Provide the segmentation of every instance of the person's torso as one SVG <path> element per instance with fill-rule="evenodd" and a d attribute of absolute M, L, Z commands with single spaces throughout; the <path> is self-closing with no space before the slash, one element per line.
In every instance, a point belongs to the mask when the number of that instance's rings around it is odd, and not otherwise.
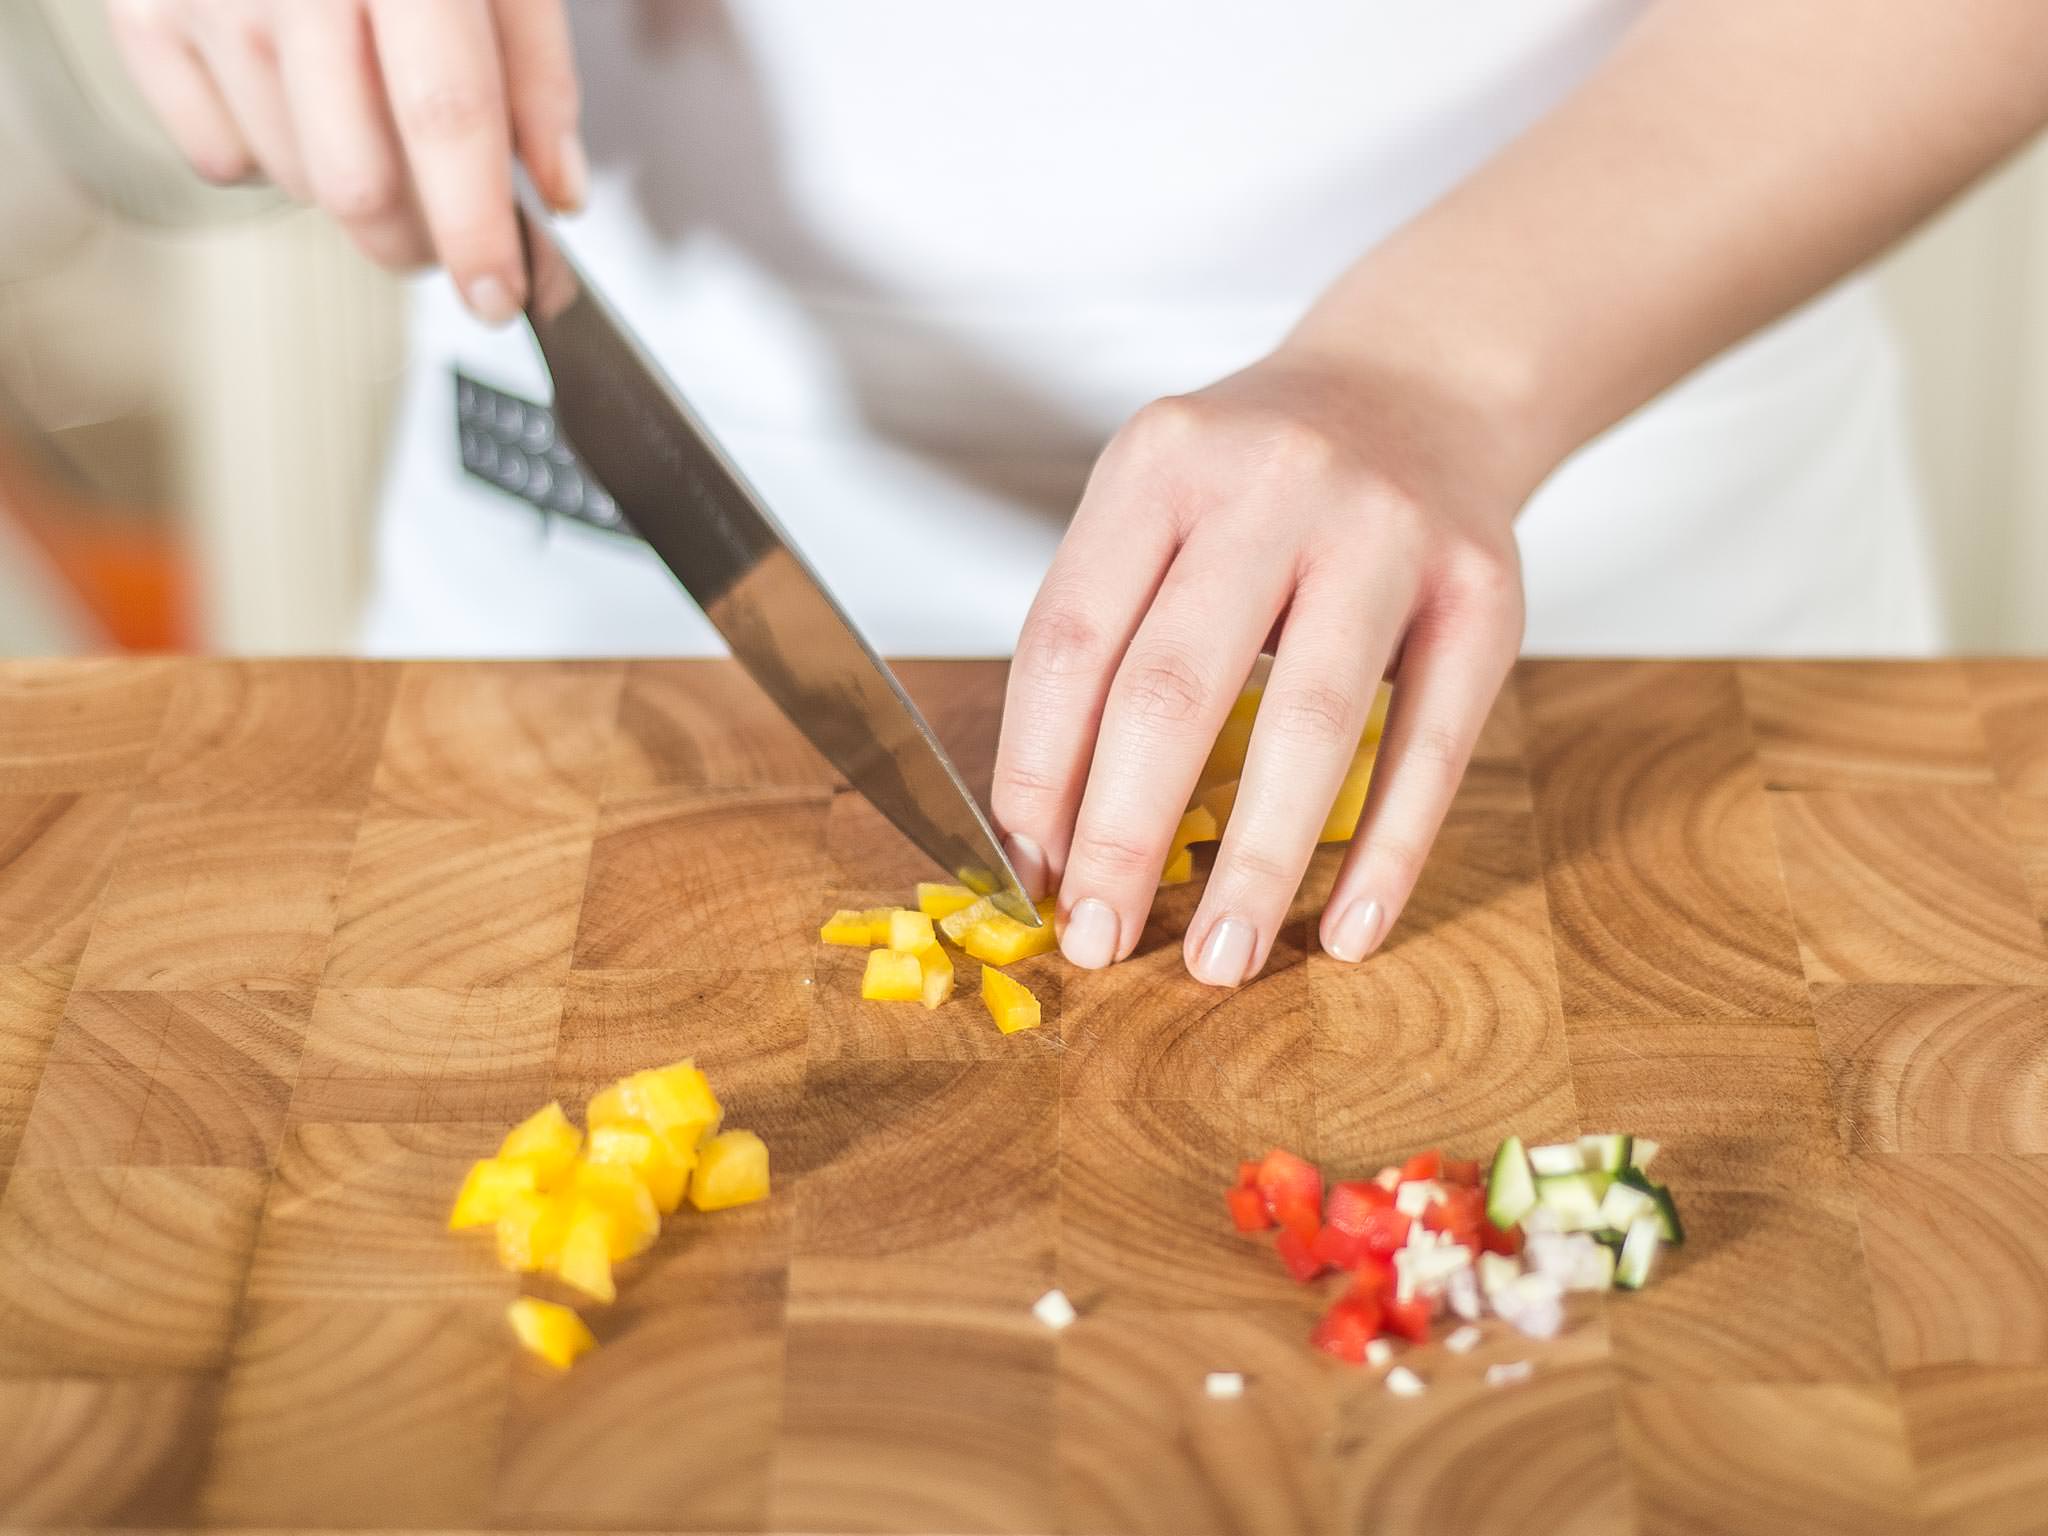
<path fill-rule="evenodd" d="M 952 1 L 611 0 L 573 7 L 596 181 L 590 210 L 566 239 L 757 482 L 810 556 L 885 650 L 1005 650 L 1097 451 L 1147 399 L 1209 383 L 1268 351 L 1330 279 L 1549 110 L 1603 60 L 1645 0 L 1299 0 L 1254 8 L 1235 0 L 1051 0 L 1027 7 L 968 6 Z M 452 458 L 444 382 L 423 376 L 414 392 L 385 563 L 440 559 L 442 585 L 458 584 L 448 623 L 486 627 L 509 586 L 539 648 L 692 650 L 709 636 L 652 571 L 632 582 L 607 552 L 577 566 L 579 529 L 530 559 L 523 541 L 498 558 L 476 558 L 488 491 L 459 515 L 405 504 L 406 486 Z M 459 360 L 492 380 L 542 393 L 546 383 L 523 335 L 483 337 L 438 282 L 423 297 L 417 351 L 426 374 Z"/>

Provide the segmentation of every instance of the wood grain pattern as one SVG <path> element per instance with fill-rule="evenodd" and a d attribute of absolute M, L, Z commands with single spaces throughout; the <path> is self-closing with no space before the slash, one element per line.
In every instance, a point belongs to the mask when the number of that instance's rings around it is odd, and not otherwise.
<path fill-rule="evenodd" d="M 1996 792 L 1959 790 L 1903 793 L 1799 793 L 1772 796 L 1786 880 L 1799 916 L 1800 943 L 1808 977 L 1813 981 L 2038 983 L 2048 981 L 2048 951 Z"/>
<path fill-rule="evenodd" d="M 958 1002 L 937 1012 L 858 1001 L 859 953 L 813 942 L 825 910 L 900 901 L 927 867 L 729 665 L 704 661 L 465 666 L 242 662 L 0 666 L 0 1527 L 39 1528 L 1173 1533 L 2040 1532 L 2048 1491 L 2048 663 L 1893 664 L 1526 663 L 1500 698 L 1415 897 L 1374 961 L 1349 968 L 1317 951 L 1313 924 L 1342 850 L 1317 854 L 1265 975 L 1233 995 L 1194 987 L 1178 960 L 1200 884 L 1162 893 L 1131 963 L 1091 975 L 1044 956 L 1018 968 L 1045 1003 L 1042 1029 L 1006 1039 L 988 1027 L 963 960 Z M 1474 1353 L 1411 1352 L 1429 1392 L 1409 1402 L 1305 1345 L 1322 1300 L 1224 1222 L 1217 1193 L 1241 1158 L 1283 1143 L 1350 1175 L 1429 1143 L 1480 1154 L 1508 1130 L 1543 1140 L 1618 1127 L 1656 1135 L 1692 1235 L 1642 1294 L 1577 1299 L 1565 1337 L 1538 1345 L 1489 1321 Z M 564 1378 L 516 1355 L 500 1314 L 521 1283 L 443 1225 L 461 1171 L 531 1107 L 690 1054 L 775 1151 L 776 1198 L 733 1213 L 678 1216 L 591 1318 L 603 1346 Z M 1004 664 L 909 663 L 903 681 L 977 784 L 993 765 Z M 1081 1316 L 1055 1336 L 1027 1308 L 1055 1283 Z M 1205 1397 L 1208 1370 L 1245 1372 L 1241 1401 Z M 1486 1387 L 1488 1364 L 1533 1361 L 1522 1387 Z"/>

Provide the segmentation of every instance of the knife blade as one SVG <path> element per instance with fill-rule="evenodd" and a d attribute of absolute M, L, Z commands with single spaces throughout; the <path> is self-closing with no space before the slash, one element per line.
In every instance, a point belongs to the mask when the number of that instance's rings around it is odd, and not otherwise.
<path fill-rule="evenodd" d="M 1003 911 L 1036 927 L 1041 920 L 979 804 L 894 674 L 869 645 L 687 400 L 554 238 L 546 219 L 523 194 L 519 209 L 530 277 L 527 319 L 552 378 L 555 417 L 576 454 L 703 611 L 749 674 L 828 761 L 918 848 L 965 885 L 991 896 Z"/>

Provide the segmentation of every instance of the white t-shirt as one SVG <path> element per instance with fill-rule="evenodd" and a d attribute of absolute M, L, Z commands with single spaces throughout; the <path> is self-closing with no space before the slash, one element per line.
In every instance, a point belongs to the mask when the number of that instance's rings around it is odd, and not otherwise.
<path fill-rule="evenodd" d="M 1546 112 L 1596 67 L 1641 8 L 1641 0 L 1277 0 L 1042 0 L 1016 7 L 943 0 L 610 0 L 573 6 L 596 173 L 590 210 L 564 238 L 707 419 L 878 648 L 894 653 L 1007 653 L 1096 452 L 1149 399 L 1207 384 L 1268 352 L 1333 277 Z M 1869 292 L 1850 284 L 1719 360 L 1568 462 L 1522 516 L 1532 652 L 1925 652 L 1941 639 L 1907 455 L 1896 365 Z M 460 473 L 450 368 L 544 400 L 546 375 L 524 330 L 486 333 L 436 277 L 420 284 L 412 370 L 385 508 L 368 648 L 384 654 L 675 654 L 718 650 L 717 636 L 649 552 L 609 535 L 539 515 Z"/>

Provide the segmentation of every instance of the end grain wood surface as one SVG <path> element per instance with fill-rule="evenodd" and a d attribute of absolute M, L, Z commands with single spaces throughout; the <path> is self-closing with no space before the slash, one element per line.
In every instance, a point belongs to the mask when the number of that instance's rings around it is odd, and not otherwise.
<path fill-rule="evenodd" d="M 1201 990 L 1180 974 L 1177 939 L 1199 887 L 1165 893 L 1138 957 L 1106 974 L 1031 961 L 1047 1025 L 1005 1040 L 968 998 L 936 1014 L 857 1001 L 858 955 L 812 942 L 826 909 L 895 898 L 926 870 L 730 667 L 714 663 L 435 666 L 201 661 L 0 665 L 0 1526 L 772 1531 L 2038 1533 L 2048 1509 L 2048 664 L 1525 663 L 1509 685 L 1412 905 L 1379 957 L 1349 969 L 1315 951 L 1312 915 L 1334 860 L 1321 854 L 1269 972 L 1234 995 Z M 1413 1352 L 1429 1393 L 1403 1401 L 1306 1347 L 1319 1300 L 1227 1227 L 1219 1193 L 1238 1159 L 1281 1141 L 1346 1172 L 1437 1142 L 1461 1152 L 1609 1127 L 1656 1135 L 1693 1236 L 1644 1294 L 1591 1299 L 1552 1345 L 1488 1331 L 1476 1353 Z M 500 1313 L 518 1283 L 441 1222 L 462 1168 L 535 1104 L 689 1053 L 773 1148 L 778 1190 L 766 1206 L 674 1223 L 593 1319 L 604 1347 L 559 1378 L 516 1355 Z M 987 782 L 1001 695 L 1000 665 L 924 663 L 905 675 L 974 780 Z M 1056 1338 L 1027 1309 L 1057 1283 L 1082 1319 Z M 1526 1386 L 1488 1390 L 1488 1363 L 1533 1359 Z M 1202 1396 L 1209 1369 L 1246 1373 L 1241 1402 Z"/>

